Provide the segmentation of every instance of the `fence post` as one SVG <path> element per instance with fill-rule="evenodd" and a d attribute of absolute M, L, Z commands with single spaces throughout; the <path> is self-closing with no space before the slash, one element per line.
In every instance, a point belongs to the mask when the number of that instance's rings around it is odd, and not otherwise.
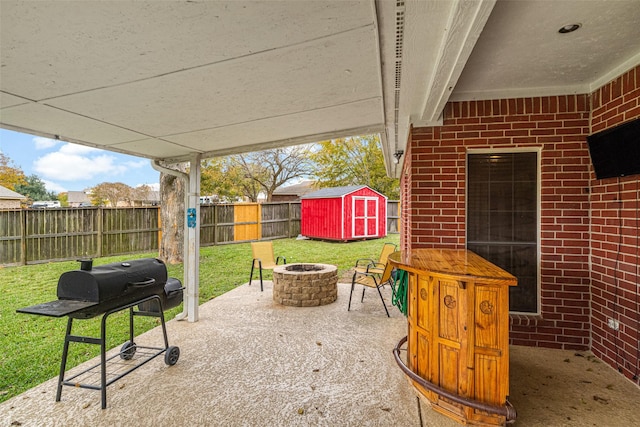
<path fill-rule="evenodd" d="M 158 254 L 160 254 L 160 249 L 162 245 L 162 228 L 161 211 L 161 207 L 157 206 L 156 210 L 158 227 Z"/>
<path fill-rule="evenodd" d="M 292 203 L 290 202 L 288 202 L 288 228 L 287 235 L 290 239 L 292 236 L 291 237 L 292 226 Z"/>
<path fill-rule="evenodd" d="M 21 244 L 21 249 L 20 262 L 23 266 L 27 264 L 27 258 L 26 235 L 26 210 L 21 208 L 20 215 L 20 226 L 21 230 L 20 234 Z"/>
<path fill-rule="evenodd" d="M 213 205 L 213 210 L 214 208 L 213 215 L 213 234 L 214 232 L 213 241 L 213 245 L 217 245 L 218 243 L 218 214 L 219 208 L 218 210 L 218 205 Z"/>
<path fill-rule="evenodd" d="M 97 256 L 98 258 L 102 257 L 103 235 L 104 230 L 103 229 L 103 207 L 99 206 L 97 210 L 96 218 L 97 234 Z"/>
<path fill-rule="evenodd" d="M 262 230 L 261 211 L 261 203 L 260 205 L 258 202 L 256 211 L 257 213 L 257 239 L 260 240 L 262 239 Z"/>

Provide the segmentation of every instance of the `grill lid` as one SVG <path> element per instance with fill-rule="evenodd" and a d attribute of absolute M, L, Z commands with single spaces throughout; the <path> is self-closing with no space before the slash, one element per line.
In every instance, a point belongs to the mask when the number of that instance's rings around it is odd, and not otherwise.
<path fill-rule="evenodd" d="M 140 259 L 103 265 L 95 267 L 83 260 L 81 269 L 63 273 L 59 278 L 57 292 L 58 300 L 18 309 L 17 312 L 55 317 L 61 317 L 67 315 L 74 317 L 89 318 L 105 312 L 119 306 L 125 305 L 154 295 L 158 295 L 166 298 L 164 286 L 167 281 L 167 270 L 165 265 L 161 260 L 153 258 Z"/>
<path fill-rule="evenodd" d="M 98 303 L 113 299 L 128 300 L 132 293 L 138 297 L 161 293 L 167 278 L 167 270 L 165 265 L 161 260 L 153 258 L 144 258 L 125 262 L 115 263 L 94 267 L 90 270 L 76 270 L 63 273 L 59 278 L 57 292 L 58 298 L 62 300 L 73 300 L 90 301 Z"/>

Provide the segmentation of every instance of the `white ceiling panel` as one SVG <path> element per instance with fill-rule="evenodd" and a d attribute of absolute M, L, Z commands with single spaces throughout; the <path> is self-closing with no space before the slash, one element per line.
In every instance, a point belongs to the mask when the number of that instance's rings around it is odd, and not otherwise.
<path fill-rule="evenodd" d="M 380 97 L 380 82 L 372 71 L 376 67 L 374 46 L 364 42 L 372 38 L 373 28 L 367 27 L 346 32 L 329 39 L 314 40 L 308 43 L 266 52 L 216 64 L 113 87 L 82 92 L 45 101 L 49 105 L 95 118 L 104 122 L 158 137 L 233 124 L 250 122 L 266 117 L 277 117 L 367 99 Z"/>
<path fill-rule="evenodd" d="M 350 135 L 357 131 L 381 130 L 388 173 L 400 172 L 392 167 L 393 152 L 404 149 L 410 126 L 435 126 L 447 101 L 587 92 L 640 63 L 640 0 L 518 0 L 461 0 L 439 1 L 413 0 L 321 0 L 111 1 L 29 1 L 1 0 L 0 9 L 0 127 L 46 136 L 60 135 L 62 139 L 150 158 L 188 159 L 195 153 L 225 154 Z M 580 30 L 563 36 L 557 32 L 561 25 L 580 23 Z"/>
<path fill-rule="evenodd" d="M 294 45 L 323 38 L 371 24 L 375 13 L 370 1 L 207 1 L 201 2 L 179 1 L 81 1 L 29 2 L 2 0 L 0 34 L 2 42 L 1 56 L 3 67 L 2 89 L 35 100 L 39 100 L 142 80 Z"/>
<path fill-rule="evenodd" d="M 148 138 L 139 140 L 110 145 L 107 149 L 124 153 L 148 153 L 142 157 L 154 159 L 180 159 L 180 161 L 188 160 L 189 155 L 184 152 L 195 154 L 199 154 L 200 152 L 165 140 L 154 138 Z"/>
<path fill-rule="evenodd" d="M 621 64 L 629 62 L 631 66 L 638 64 L 640 49 L 640 2 L 636 0 L 628 1 L 596 1 L 588 0 L 556 1 L 536 0 L 532 1 L 498 1 L 455 89 L 452 99 L 487 99 L 507 97 L 580 93 L 588 93 L 595 89 L 592 84 Z M 581 28 L 572 33 L 561 34 L 557 31 L 566 24 L 580 24 Z"/>
<path fill-rule="evenodd" d="M 53 138 L 57 135 L 63 140 L 71 142 L 83 142 L 93 146 L 108 146 L 120 142 L 137 140 L 148 136 L 130 130 L 117 127 L 86 117 L 37 103 L 30 103 L 2 109 L 0 117 L 3 127 L 18 130 L 26 128 L 34 130 L 33 134 Z"/>
<path fill-rule="evenodd" d="M 326 108 L 289 115 L 258 120 L 252 122 L 233 125 L 165 137 L 165 139 L 209 155 L 213 155 L 217 152 L 225 153 L 242 151 L 241 147 L 246 144 L 256 150 L 273 146 L 273 142 L 282 145 L 289 145 L 293 143 L 312 142 L 333 138 L 339 135 L 352 136 L 367 133 L 377 133 L 382 130 L 381 125 L 370 120 L 382 110 L 382 99 L 372 99 L 351 104 Z M 260 145 L 265 141 L 269 141 L 268 147 Z M 237 134 L 242 134 L 242 141 L 237 140 Z M 212 146 L 217 148 L 211 151 Z"/>
<path fill-rule="evenodd" d="M 4 92 L 0 92 L 0 108 L 10 107 L 29 103 L 30 101 L 23 98 L 12 95 Z"/>

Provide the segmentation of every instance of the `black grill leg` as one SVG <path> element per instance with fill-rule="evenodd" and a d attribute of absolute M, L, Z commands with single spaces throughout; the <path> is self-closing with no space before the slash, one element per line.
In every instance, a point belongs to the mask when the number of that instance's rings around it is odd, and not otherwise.
<path fill-rule="evenodd" d="M 102 409 L 106 409 L 107 403 L 107 396 L 106 389 L 107 385 L 106 374 L 106 320 L 110 312 L 108 312 L 103 315 L 101 323 L 101 337 L 100 341 L 101 353 L 101 393 Z"/>
<path fill-rule="evenodd" d="M 72 321 L 73 319 L 69 316 L 68 320 L 63 350 L 61 363 L 57 390 L 55 402 L 59 402 L 61 399 L 61 395 L 65 372 L 69 346 L 69 336 L 71 335 L 72 325 Z"/>

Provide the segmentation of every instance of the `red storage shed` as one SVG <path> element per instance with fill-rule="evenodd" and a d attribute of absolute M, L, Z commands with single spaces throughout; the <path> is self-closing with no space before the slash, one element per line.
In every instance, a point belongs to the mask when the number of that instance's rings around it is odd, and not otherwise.
<path fill-rule="evenodd" d="M 306 237 L 329 240 L 339 240 L 344 241 L 386 237 L 386 213 L 387 197 L 366 186 L 359 186 L 351 186 L 326 188 L 304 195 L 301 199 L 301 234 Z"/>

